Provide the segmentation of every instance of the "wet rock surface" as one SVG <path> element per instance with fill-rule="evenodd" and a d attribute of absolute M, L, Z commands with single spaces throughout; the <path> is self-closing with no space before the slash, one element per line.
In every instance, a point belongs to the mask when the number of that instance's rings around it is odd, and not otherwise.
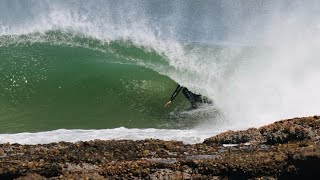
<path fill-rule="evenodd" d="M 69 143 L 65 142 L 38 145 L 0 144 L 0 179 L 257 179 L 295 179 L 310 178 L 314 179 L 320 177 L 320 116 L 314 116 L 280 121 L 260 128 L 253 128 L 243 131 L 229 131 L 207 139 L 201 144 L 185 144 L 181 142 L 156 140 L 152 139 L 137 141 L 128 140 L 108 141 L 97 140 L 86 142 Z"/>

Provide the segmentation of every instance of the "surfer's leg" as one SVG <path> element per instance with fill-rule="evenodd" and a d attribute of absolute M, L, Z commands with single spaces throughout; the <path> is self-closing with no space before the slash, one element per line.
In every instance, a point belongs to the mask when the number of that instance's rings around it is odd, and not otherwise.
<path fill-rule="evenodd" d="M 182 91 L 184 95 L 189 101 L 191 104 L 191 108 L 189 109 L 196 109 L 197 107 L 195 98 L 194 94 L 187 89 L 188 88 L 183 88 Z"/>

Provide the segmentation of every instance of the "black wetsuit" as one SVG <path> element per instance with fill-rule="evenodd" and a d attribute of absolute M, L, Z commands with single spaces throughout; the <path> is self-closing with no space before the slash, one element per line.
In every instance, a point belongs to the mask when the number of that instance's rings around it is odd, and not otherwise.
<path fill-rule="evenodd" d="M 191 104 L 191 109 L 196 109 L 197 107 L 196 101 L 197 102 L 203 102 L 201 96 L 202 95 L 198 95 L 193 93 L 186 88 L 182 86 L 178 85 L 176 89 L 172 95 L 170 99 L 172 102 L 181 90 L 182 90 L 182 91 L 184 95 L 189 101 Z"/>

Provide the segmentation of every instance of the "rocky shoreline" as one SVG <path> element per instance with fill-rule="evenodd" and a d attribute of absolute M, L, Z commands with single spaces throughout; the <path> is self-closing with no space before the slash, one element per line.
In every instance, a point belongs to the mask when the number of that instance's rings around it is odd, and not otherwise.
<path fill-rule="evenodd" d="M 279 121 L 260 128 L 253 128 L 243 131 L 229 131 L 207 139 L 203 143 L 195 144 L 184 144 L 178 141 L 165 141 L 152 139 L 136 141 L 129 140 L 109 141 L 96 140 L 92 141 L 71 143 L 63 142 L 39 145 L 0 144 L 0 179 L 258 179 L 297 179 L 310 178 L 315 179 L 320 177 L 320 115 L 311 117 L 297 118 Z"/>

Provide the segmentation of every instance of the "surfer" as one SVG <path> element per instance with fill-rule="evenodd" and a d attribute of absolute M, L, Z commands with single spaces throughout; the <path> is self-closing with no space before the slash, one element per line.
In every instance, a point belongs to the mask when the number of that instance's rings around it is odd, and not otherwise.
<path fill-rule="evenodd" d="M 190 110 L 199 108 L 198 107 L 196 103 L 197 102 L 206 103 L 211 104 L 213 102 L 207 98 L 197 94 L 193 93 L 190 91 L 185 87 L 178 85 L 176 89 L 173 93 L 170 99 L 164 106 L 165 108 L 169 106 L 176 97 L 181 90 L 183 90 L 182 91 L 184 95 L 188 100 L 191 104 L 191 107 L 188 109 Z"/>

